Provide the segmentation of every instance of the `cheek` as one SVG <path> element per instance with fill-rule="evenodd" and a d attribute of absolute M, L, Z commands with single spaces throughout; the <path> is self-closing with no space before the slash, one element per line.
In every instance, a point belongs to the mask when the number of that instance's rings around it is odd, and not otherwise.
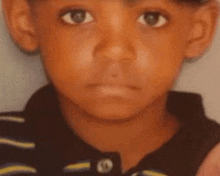
<path fill-rule="evenodd" d="M 62 34 L 62 30 L 58 32 L 53 32 L 52 34 L 44 36 L 42 43 L 42 48 L 41 52 L 45 69 L 50 78 L 54 83 L 55 85 L 57 81 L 60 85 L 69 84 L 74 82 L 80 84 L 80 81 L 84 81 L 89 78 L 92 66 L 93 66 L 92 56 L 94 45 L 94 39 L 90 38 L 86 39 L 82 39 L 79 35 L 74 35 L 74 33 L 69 33 Z"/>
<path fill-rule="evenodd" d="M 184 59 L 184 41 L 178 36 L 173 35 L 173 37 L 166 35 L 162 36 L 158 39 L 159 38 L 153 38 L 147 37 L 149 38 L 141 40 L 141 50 L 139 50 L 137 63 L 139 70 L 141 76 L 143 81 L 143 85 L 146 85 L 145 89 L 150 89 L 150 91 L 157 92 L 167 90 L 172 87 L 173 83 L 177 78 L 181 69 L 182 64 Z"/>

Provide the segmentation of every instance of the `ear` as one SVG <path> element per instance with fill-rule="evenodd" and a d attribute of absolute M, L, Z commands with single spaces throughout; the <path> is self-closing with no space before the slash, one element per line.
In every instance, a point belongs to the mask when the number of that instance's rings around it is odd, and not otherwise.
<path fill-rule="evenodd" d="M 203 5 L 197 9 L 195 11 L 192 18 L 194 19 L 193 22 L 190 36 L 188 42 L 186 53 L 186 58 L 196 58 L 202 56 L 207 49 L 208 47 L 211 43 L 216 30 L 217 22 L 219 14 L 219 6 L 218 2 L 207 2 L 209 3 Z"/>
<path fill-rule="evenodd" d="M 38 44 L 35 30 L 34 26 L 33 17 L 31 9 L 30 4 L 28 4 L 27 0 L 2 0 L 3 11 L 5 16 L 6 22 L 10 33 L 16 43 L 23 49 L 27 52 L 33 52 L 37 50 L 38 48 Z"/>

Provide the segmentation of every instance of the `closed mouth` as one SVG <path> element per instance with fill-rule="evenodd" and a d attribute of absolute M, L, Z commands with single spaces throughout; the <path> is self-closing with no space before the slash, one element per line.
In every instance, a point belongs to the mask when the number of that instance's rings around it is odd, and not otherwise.
<path fill-rule="evenodd" d="M 126 85 L 120 84 L 91 84 L 90 86 L 89 84 L 87 88 L 93 91 L 98 94 L 95 95 L 98 97 L 113 98 L 115 101 L 115 97 L 117 99 L 120 97 L 127 97 L 127 98 L 132 96 L 132 97 L 141 89 L 135 86 Z"/>
<path fill-rule="evenodd" d="M 117 84 L 110 84 L 102 83 L 100 84 L 88 84 L 87 87 L 90 88 L 97 88 L 97 87 L 109 89 L 127 89 L 136 90 L 140 90 L 140 88 L 136 86 L 131 85 Z"/>

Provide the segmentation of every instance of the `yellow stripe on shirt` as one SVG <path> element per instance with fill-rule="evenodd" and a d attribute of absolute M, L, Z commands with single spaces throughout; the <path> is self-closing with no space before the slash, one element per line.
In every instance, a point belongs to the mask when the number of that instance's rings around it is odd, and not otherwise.
<path fill-rule="evenodd" d="M 145 171 L 143 171 L 143 173 L 149 176 L 168 176 L 166 175 L 158 172 L 152 171 L 148 170 L 150 171 L 147 170 Z"/>
<path fill-rule="evenodd" d="M 16 141 L 16 140 L 4 138 L 0 138 L 0 145 L 8 145 L 20 148 L 27 149 L 34 149 L 35 147 L 35 143 L 31 142 Z"/>
<path fill-rule="evenodd" d="M 25 121 L 25 119 L 21 117 L 6 116 L 5 116 L 0 116 L 0 121 L 6 121 L 20 123 L 24 123 Z"/>
<path fill-rule="evenodd" d="M 79 163 L 67 165 L 66 168 L 65 166 L 63 170 L 69 172 L 73 171 L 71 172 L 82 170 L 89 170 L 91 167 L 91 163 L 89 162 L 85 162 L 83 163 Z"/>
<path fill-rule="evenodd" d="M 33 173 L 33 174 L 37 173 L 37 170 L 35 168 L 23 165 L 14 165 L 12 166 L 7 166 L 3 168 L 0 169 L 0 176 L 7 175 L 22 173 Z"/>

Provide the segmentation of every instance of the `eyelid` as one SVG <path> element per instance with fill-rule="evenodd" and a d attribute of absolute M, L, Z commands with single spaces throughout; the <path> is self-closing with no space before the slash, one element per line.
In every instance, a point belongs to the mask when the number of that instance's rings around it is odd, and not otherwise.
<path fill-rule="evenodd" d="M 60 16 L 64 15 L 65 13 L 70 12 L 76 10 L 81 10 L 89 13 L 93 15 L 92 10 L 91 9 L 87 7 L 83 7 L 82 5 L 71 5 L 66 7 L 65 7 L 60 10 L 59 15 Z"/>
<path fill-rule="evenodd" d="M 154 13 L 159 13 L 164 16 L 167 20 L 169 20 L 171 15 L 168 11 L 161 7 L 157 7 L 151 6 L 153 7 L 147 7 L 141 10 L 138 16 L 138 17 L 142 15 L 143 14 L 150 12 L 151 14 L 151 12 Z"/>
<path fill-rule="evenodd" d="M 152 7 L 149 7 L 145 8 L 142 10 L 141 11 L 138 15 L 137 19 L 142 15 L 146 13 L 159 13 L 167 19 L 167 21 L 170 21 L 170 15 L 171 17 L 170 13 L 165 10 L 161 8 L 155 7 L 156 8 Z"/>

